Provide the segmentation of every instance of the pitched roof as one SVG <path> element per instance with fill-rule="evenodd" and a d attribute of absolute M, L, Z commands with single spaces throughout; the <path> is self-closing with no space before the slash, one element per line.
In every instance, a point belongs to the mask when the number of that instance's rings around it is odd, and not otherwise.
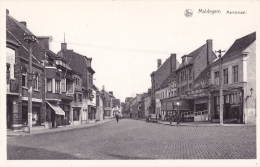
<path fill-rule="evenodd" d="M 66 55 L 65 57 L 67 61 L 67 65 L 74 71 L 77 73 L 81 74 L 82 80 L 82 84 L 83 86 L 87 86 L 87 74 L 88 76 L 87 69 L 87 63 L 85 58 L 86 57 L 82 55 L 77 53 L 72 50 L 60 50 Z"/>
<path fill-rule="evenodd" d="M 198 89 L 207 87 L 208 85 L 209 87 L 210 71 L 211 67 L 210 65 L 206 67 L 194 81 L 193 84 L 194 89 Z"/>
<path fill-rule="evenodd" d="M 28 43 L 24 41 L 24 34 L 34 35 L 31 31 L 18 21 L 8 14 L 6 14 L 6 28 L 8 33 L 7 34 L 7 39 L 11 37 L 12 36 L 17 41 L 22 44 L 24 54 L 20 54 L 19 56 L 29 59 L 29 55 L 28 53 L 29 49 L 29 45 Z M 44 57 L 45 53 L 44 52 L 44 48 L 42 48 L 38 42 L 37 40 L 36 43 L 31 43 L 32 49 L 32 53 L 33 57 L 32 61 L 35 63 L 40 64 L 40 61 L 45 58 Z"/>
<path fill-rule="evenodd" d="M 254 32 L 252 33 L 247 35 L 241 38 L 237 39 L 236 40 L 224 55 L 223 58 L 224 59 L 226 59 L 234 56 L 241 53 L 244 50 L 256 40 L 256 32 Z"/>
<path fill-rule="evenodd" d="M 171 81 L 172 83 L 173 79 L 174 81 L 176 77 L 176 73 L 174 72 L 168 76 L 163 82 L 161 85 L 161 88 L 164 88 L 168 86 Z"/>
<path fill-rule="evenodd" d="M 112 100 L 114 107 L 115 105 L 120 106 L 120 100 L 118 99 L 113 99 L 113 102 Z"/>
<path fill-rule="evenodd" d="M 163 82 L 171 73 L 171 62 L 172 58 L 170 56 L 156 71 L 152 72 L 151 76 L 154 75 L 155 85 L 155 89 L 159 88 Z M 176 70 L 179 66 L 179 63 L 177 59 L 176 62 Z"/>
<path fill-rule="evenodd" d="M 185 62 L 180 64 L 179 68 L 176 70 L 183 68 L 181 67 L 187 66 L 194 63 L 194 62 L 196 58 L 200 53 L 206 45 L 206 44 L 203 45 L 190 53 L 186 56 L 190 57 L 192 58 L 188 61 L 190 62 Z"/>

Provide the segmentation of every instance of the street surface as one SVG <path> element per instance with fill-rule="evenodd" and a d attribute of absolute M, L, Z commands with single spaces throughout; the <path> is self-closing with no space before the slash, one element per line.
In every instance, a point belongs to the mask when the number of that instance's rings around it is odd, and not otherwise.
<path fill-rule="evenodd" d="M 39 134 L 28 136 L 24 136 L 12 137 L 7 139 L 7 157 L 9 160 L 18 159 L 33 159 L 44 160 L 48 159 L 57 160 L 65 159 L 100 160 L 105 160 L 120 159 L 125 160 L 134 159 L 138 160 L 147 159 L 256 159 L 256 126 L 206 127 L 176 126 L 169 126 L 161 124 L 151 123 L 146 123 L 145 121 L 126 119 L 121 119 L 118 124 L 114 121 L 87 128 L 64 131 L 55 133 Z"/>

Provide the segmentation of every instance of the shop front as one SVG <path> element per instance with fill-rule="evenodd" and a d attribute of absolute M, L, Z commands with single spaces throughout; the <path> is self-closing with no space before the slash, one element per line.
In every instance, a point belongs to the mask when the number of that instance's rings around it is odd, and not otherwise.
<path fill-rule="evenodd" d="M 194 122 L 205 121 L 209 121 L 209 113 L 210 115 L 209 110 L 209 100 L 208 96 L 204 96 L 206 97 L 201 97 L 194 99 L 195 108 L 194 117 Z"/>
<path fill-rule="evenodd" d="M 62 124 L 64 119 L 65 113 L 61 107 L 60 109 L 60 107 L 57 103 L 57 102 L 52 103 L 47 101 L 46 100 L 47 105 L 46 106 L 46 123 L 47 121 L 46 125 L 48 128 L 52 128 L 52 127 L 56 128 L 57 126 L 61 126 L 64 124 Z"/>
<path fill-rule="evenodd" d="M 237 88 L 237 89 L 224 90 L 223 93 L 223 122 L 226 123 L 243 123 L 243 92 L 241 88 Z M 219 122 L 220 109 L 219 102 L 219 96 L 218 92 L 214 92 L 213 94 L 214 110 L 213 119 L 216 121 L 214 122 Z"/>
<path fill-rule="evenodd" d="M 32 124 L 33 128 L 35 126 L 41 126 L 42 121 L 41 120 L 41 109 L 42 103 L 33 102 L 32 105 Z M 28 125 L 28 103 L 27 101 L 23 101 L 22 104 L 22 124 L 24 125 Z"/>

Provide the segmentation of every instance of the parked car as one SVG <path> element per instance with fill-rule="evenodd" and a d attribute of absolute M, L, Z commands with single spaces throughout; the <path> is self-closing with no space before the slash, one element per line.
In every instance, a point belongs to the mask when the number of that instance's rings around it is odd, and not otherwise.
<path fill-rule="evenodd" d="M 148 114 L 150 115 L 146 118 L 146 122 L 157 122 L 157 115 L 155 114 Z"/>

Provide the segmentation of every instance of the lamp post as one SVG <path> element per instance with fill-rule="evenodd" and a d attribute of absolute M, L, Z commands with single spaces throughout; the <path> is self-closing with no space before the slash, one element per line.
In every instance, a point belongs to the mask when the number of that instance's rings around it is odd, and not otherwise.
<path fill-rule="evenodd" d="M 221 53 L 226 51 L 222 51 L 221 50 L 217 51 L 214 51 L 219 53 L 219 62 L 220 60 L 219 65 L 219 105 L 220 117 L 219 115 L 220 121 L 220 125 L 223 125 L 223 97 L 222 82 L 222 60 Z"/>
<path fill-rule="evenodd" d="M 32 69 L 32 52 L 31 43 L 35 43 L 36 41 L 36 36 L 27 34 L 24 34 L 24 41 L 28 43 L 29 43 L 29 64 L 28 75 L 29 73 L 28 78 L 28 132 L 31 133 L 32 123 L 32 82 L 33 78 Z"/>
<path fill-rule="evenodd" d="M 180 121 L 179 120 L 180 110 L 179 105 L 180 107 L 180 102 L 176 102 L 177 106 L 177 123 L 178 125 Z"/>

